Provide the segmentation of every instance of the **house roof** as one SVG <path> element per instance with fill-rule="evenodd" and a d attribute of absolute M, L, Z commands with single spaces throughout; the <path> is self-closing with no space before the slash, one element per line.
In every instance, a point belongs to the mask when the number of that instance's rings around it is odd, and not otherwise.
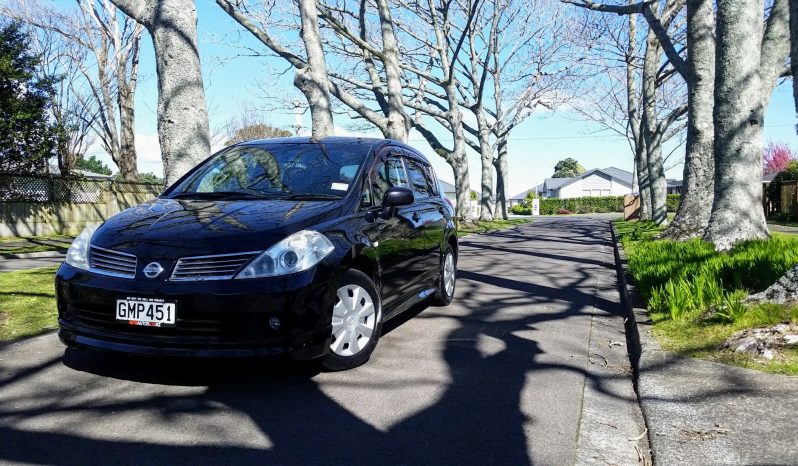
<path fill-rule="evenodd" d="M 569 178 L 546 178 L 544 184 L 546 189 L 559 189 L 568 185 L 597 173 L 602 173 L 610 177 L 614 180 L 632 186 L 633 173 L 614 167 L 608 167 L 603 169 L 591 169 L 578 176 Z"/>
<path fill-rule="evenodd" d="M 509 198 L 511 200 L 524 200 L 529 193 L 533 191 L 538 193 L 542 192 L 544 184 L 540 184 L 536 186 L 516 195 Z"/>
<path fill-rule="evenodd" d="M 96 179 L 107 180 L 113 179 L 113 175 L 105 175 L 85 170 L 77 169 L 73 169 L 72 172 L 73 174 L 77 174 L 86 178 L 92 179 Z M 57 164 L 49 164 L 49 173 L 53 175 L 61 176 L 60 170 Z"/>
<path fill-rule="evenodd" d="M 444 194 L 453 194 L 457 191 L 456 190 L 454 185 L 445 181 L 439 179 L 439 183 L 440 183 L 443 190 Z M 481 199 L 481 193 L 478 191 L 472 189 L 471 191 L 476 193 L 477 197 L 477 199 Z"/>

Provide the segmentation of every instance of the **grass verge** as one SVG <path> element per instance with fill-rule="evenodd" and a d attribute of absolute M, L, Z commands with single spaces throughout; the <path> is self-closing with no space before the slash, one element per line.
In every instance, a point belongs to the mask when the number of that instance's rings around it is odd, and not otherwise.
<path fill-rule="evenodd" d="M 515 219 L 503 220 L 481 221 L 470 222 L 467 224 L 461 224 L 457 232 L 458 237 L 461 237 L 476 233 L 486 233 L 500 230 L 530 222 L 533 219 L 529 218 L 530 219 Z"/>
<path fill-rule="evenodd" d="M 715 251 L 712 245 L 701 241 L 675 242 L 655 239 L 661 229 L 649 223 L 616 221 L 615 225 L 628 259 L 628 266 L 653 321 L 653 333 L 664 348 L 684 355 L 760 369 L 768 372 L 798 375 L 798 348 L 780 349 L 774 359 L 769 361 L 721 350 L 720 346 L 734 332 L 748 328 L 767 327 L 783 322 L 798 322 L 798 307 L 783 306 L 770 304 L 747 305 L 742 301 L 749 293 L 762 291 L 777 280 L 791 267 L 798 262 L 798 238 L 794 235 L 775 235 L 770 241 L 751 241 L 740 243 L 729 252 L 721 253 Z"/>
<path fill-rule="evenodd" d="M 47 267 L 27 270 L 0 273 L 0 342 L 6 342 L 36 335 L 55 328 L 57 324 L 57 315 L 54 285 L 54 277 L 57 267 Z"/>

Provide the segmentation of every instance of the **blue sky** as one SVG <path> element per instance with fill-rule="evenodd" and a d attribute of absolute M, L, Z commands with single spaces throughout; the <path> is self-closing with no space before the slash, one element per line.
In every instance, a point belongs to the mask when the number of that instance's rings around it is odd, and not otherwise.
<path fill-rule="evenodd" d="M 232 116 L 239 115 L 244 106 L 262 108 L 267 104 L 262 98 L 266 91 L 272 97 L 283 99 L 302 98 L 291 83 L 293 76 L 292 70 L 277 78 L 276 73 L 288 67 L 279 58 L 239 56 L 250 52 L 241 47 L 250 47 L 265 52 L 265 47 L 261 45 L 231 19 L 211 0 L 198 0 L 198 29 L 201 57 L 212 129 L 221 126 Z M 516 128 L 512 134 L 509 149 L 509 180 L 508 195 L 514 195 L 533 186 L 552 174 L 554 165 L 563 158 L 573 157 L 588 169 L 614 166 L 631 171 L 632 158 L 627 141 L 608 132 L 596 134 L 598 127 L 582 120 L 572 112 L 563 110 L 552 113 L 537 113 Z M 158 149 L 156 121 L 157 91 L 153 51 L 149 37 L 144 33 L 140 63 L 141 76 L 136 95 L 136 132 L 140 171 L 161 173 L 160 153 Z M 796 121 L 792 98 L 791 81 L 776 88 L 766 114 L 765 141 L 783 141 L 798 149 L 798 138 L 793 130 Z M 454 179 L 451 170 L 441 158 L 433 154 L 421 136 L 413 131 L 409 143 L 427 154 L 441 178 L 450 182 Z M 294 113 L 288 110 L 279 110 L 266 113 L 271 124 L 289 129 L 294 125 Z M 479 188 L 480 159 L 473 152 L 469 157 L 471 188 Z M 97 145 L 89 149 L 89 155 L 96 155 L 113 167 L 108 156 Z M 342 115 L 336 117 L 336 126 L 346 135 L 347 119 Z M 682 178 L 682 166 L 678 165 L 667 173 L 669 178 Z M 306 129 L 311 119 L 306 114 L 303 121 Z M 63 0 L 58 2 L 71 7 L 74 3 Z M 369 135 L 380 137 L 380 132 L 370 131 Z"/>

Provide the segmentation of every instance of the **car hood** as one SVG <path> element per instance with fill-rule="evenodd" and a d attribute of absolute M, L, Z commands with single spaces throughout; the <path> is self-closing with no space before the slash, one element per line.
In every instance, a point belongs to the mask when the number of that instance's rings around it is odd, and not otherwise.
<path fill-rule="evenodd" d="M 108 219 L 97 231 L 92 238 L 92 245 L 133 254 L 141 258 L 177 259 L 181 257 L 265 250 L 289 234 L 341 215 L 342 201 L 238 200 L 220 201 L 159 199 L 126 210 Z"/>

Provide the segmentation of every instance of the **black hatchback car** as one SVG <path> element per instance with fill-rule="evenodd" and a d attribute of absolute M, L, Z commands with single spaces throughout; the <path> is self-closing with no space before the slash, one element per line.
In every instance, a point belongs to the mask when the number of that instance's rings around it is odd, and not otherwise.
<path fill-rule="evenodd" d="M 240 143 L 216 153 L 167 189 L 158 199 L 123 211 L 97 228 L 87 228 L 76 238 L 55 278 L 61 340 L 68 345 L 147 355 L 189 357 L 230 357 L 287 354 L 300 359 L 320 358 L 327 370 L 341 370 L 365 363 L 380 338 L 383 322 L 426 298 L 445 306 L 454 294 L 458 245 L 452 211 L 426 158 L 411 147 L 392 140 L 344 138 L 284 138 Z"/>

